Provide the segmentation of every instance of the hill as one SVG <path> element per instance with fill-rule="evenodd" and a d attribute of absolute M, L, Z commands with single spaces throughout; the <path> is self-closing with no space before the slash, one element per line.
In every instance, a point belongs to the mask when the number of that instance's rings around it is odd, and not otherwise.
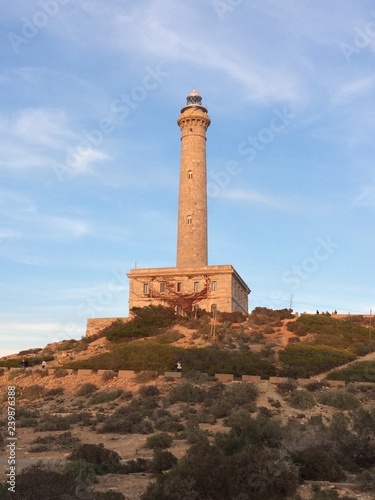
<path fill-rule="evenodd" d="M 15 387 L 17 448 L 17 485 L 19 498 L 36 487 L 41 499 L 58 498 L 64 496 L 109 500 L 131 499 L 158 500 L 173 498 L 257 498 L 321 499 L 326 498 L 371 498 L 375 477 L 375 385 L 371 384 L 372 360 L 366 362 L 364 371 L 357 367 L 363 359 L 358 353 L 359 344 L 371 350 L 367 319 L 302 316 L 296 319 L 289 310 L 275 311 L 258 308 L 246 318 L 222 317 L 215 326 L 208 317 L 178 321 L 173 315 L 167 325 L 160 317 L 163 311 L 157 311 L 156 326 L 152 319 L 154 311 L 147 311 L 151 318 L 146 328 L 140 314 L 138 327 L 115 324 L 95 337 L 52 344 L 40 350 L 33 349 L 1 360 L 3 366 L 13 366 L 12 370 L 1 369 L 0 385 L 5 395 L 8 387 Z M 327 368 L 340 367 L 344 361 L 347 384 L 339 387 L 325 379 Z M 182 361 L 182 378 L 166 377 L 161 372 L 173 369 L 177 360 Z M 302 368 L 316 377 L 302 387 L 290 375 L 301 376 Z M 235 376 L 232 382 L 221 383 L 214 374 L 230 373 Z M 0 444 L 7 454 L 7 434 L 2 430 Z M 361 385 L 350 383 L 350 365 Z M 5 457 L 0 463 L 4 478 L 9 467 Z M 242 375 L 254 375 L 255 383 L 240 381 Z M 21 359 L 27 359 L 31 368 L 19 369 Z M 0 498 L 8 498 L 5 483 L 0 489 Z M 2 406 L 1 420 L 7 421 L 6 407 Z M 274 383 L 269 376 L 288 375 Z M 48 367 L 42 370 L 40 362 L 48 357 Z M 346 343 L 336 345 L 341 335 Z"/>

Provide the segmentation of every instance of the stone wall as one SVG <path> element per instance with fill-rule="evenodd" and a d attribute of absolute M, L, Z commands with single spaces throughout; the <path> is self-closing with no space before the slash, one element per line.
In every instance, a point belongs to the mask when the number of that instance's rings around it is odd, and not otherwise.
<path fill-rule="evenodd" d="M 114 321 L 119 320 L 120 320 L 125 322 L 130 320 L 132 318 L 128 317 L 120 317 L 118 318 L 90 318 L 87 320 L 86 331 L 86 336 L 90 336 L 94 335 L 98 333 L 105 328 L 111 325 Z"/>

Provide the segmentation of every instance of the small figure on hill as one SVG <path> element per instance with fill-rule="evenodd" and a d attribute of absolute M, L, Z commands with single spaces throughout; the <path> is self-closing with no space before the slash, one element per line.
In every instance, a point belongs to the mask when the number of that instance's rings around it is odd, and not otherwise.
<path fill-rule="evenodd" d="M 176 367 L 177 372 L 181 372 L 182 370 L 182 366 L 180 362 L 177 362 Z"/>
<path fill-rule="evenodd" d="M 45 369 L 47 365 L 46 361 L 44 360 L 43 360 L 41 365 L 43 370 L 44 369 Z"/>
<path fill-rule="evenodd" d="M 319 310 L 316 310 L 316 314 L 318 315 L 319 314 Z"/>
<path fill-rule="evenodd" d="M 22 360 L 21 367 L 22 365 L 22 369 L 26 369 L 28 366 L 28 361 L 26 360 Z"/>

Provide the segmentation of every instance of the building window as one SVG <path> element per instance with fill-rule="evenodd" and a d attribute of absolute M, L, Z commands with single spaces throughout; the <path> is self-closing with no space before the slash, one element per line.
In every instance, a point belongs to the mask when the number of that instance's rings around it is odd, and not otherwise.
<path fill-rule="evenodd" d="M 192 218 L 189 214 L 189 216 L 187 216 L 187 224 L 190 225 L 192 224 Z"/>
<path fill-rule="evenodd" d="M 194 171 L 190 170 L 188 172 L 188 179 L 192 179 L 193 177 L 193 172 Z"/>
<path fill-rule="evenodd" d="M 194 282 L 194 292 L 199 292 L 199 282 Z"/>
<path fill-rule="evenodd" d="M 216 281 L 212 281 L 211 284 L 211 289 L 212 291 L 216 291 L 217 289 L 217 283 Z"/>
<path fill-rule="evenodd" d="M 149 292 L 149 285 L 148 283 L 144 283 L 143 286 L 143 292 L 144 294 L 148 294 Z"/>
<path fill-rule="evenodd" d="M 163 293 L 166 291 L 166 284 L 165 282 L 161 282 L 160 285 L 160 292 Z"/>
<path fill-rule="evenodd" d="M 177 292 L 180 292 L 178 293 L 182 292 L 182 282 L 177 282 Z"/>

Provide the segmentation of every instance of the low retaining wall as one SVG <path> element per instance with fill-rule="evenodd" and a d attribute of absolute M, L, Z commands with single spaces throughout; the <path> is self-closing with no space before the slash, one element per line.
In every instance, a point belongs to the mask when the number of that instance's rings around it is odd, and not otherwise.
<path fill-rule="evenodd" d="M 52 376 L 57 372 L 63 370 L 67 372 L 67 375 L 77 375 L 86 377 L 101 376 L 105 373 L 110 373 L 115 377 L 122 379 L 128 379 L 136 376 L 138 372 L 131 370 L 121 370 L 117 371 L 101 369 L 96 371 L 89 369 L 78 369 L 78 370 L 67 368 L 47 368 L 43 370 L 40 365 L 24 369 L 15 367 L 7 368 L 3 366 L 3 373 L 22 372 L 23 370 L 30 371 L 45 371 Z M 263 379 L 259 376 L 253 375 L 242 375 L 241 381 L 251 383 L 257 384 L 262 393 L 268 389 L 269 384 L 276 385 L 294 380 L 301 387 L 305 387 L 310 384 L 316 382 L 322 382 L 322 380 L 313 378 L 302 378 L 292 379 L 285 377 L 269 377 L 269 379 Z M 225 374 L 215 373 L 214 378 L 221 382 L 226 383 L 233 382 L 235 378 L 234 374 Z M 343 388 L 347 385 L 345 381 L 337 380 L 323 379 L 332 387 Z M 169 378 L 179 379 L 183 377 L 183 372 L 167 371 L 162 376 Z M 357 387 L 364 386 L 374 387 L 375 381 L 373 382 L 349 382 Z"/>
<path fill-rule="evenodd" d="M 128 317 L 120 317 L 116 318 L 91 318 L 87 319 L 86 330 L 86 337 L 94 335 L 98 333 L 109 326 L 114 322 L 118 320 L 125 322 L 129 321 L 132 318 Z"/>

